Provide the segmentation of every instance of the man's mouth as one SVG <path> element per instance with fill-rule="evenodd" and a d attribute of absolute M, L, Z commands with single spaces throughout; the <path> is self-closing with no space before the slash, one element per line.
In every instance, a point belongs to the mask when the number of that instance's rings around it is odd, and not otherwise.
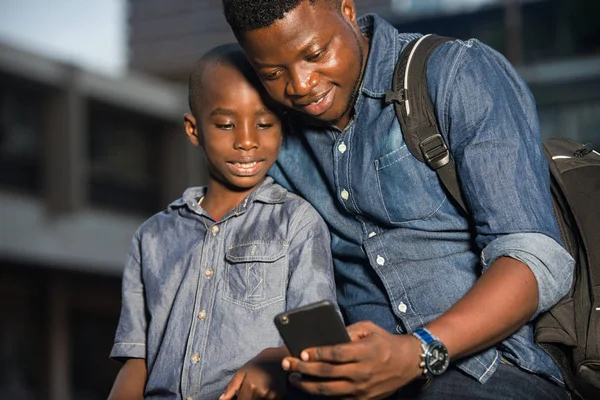
<path fill-rule="evenodd" d="M 332 88 L 326 93 L 320 97 L 316 100 L 308 104 L 302 105 L 303 104 L 298 105 L 303 111 L 313 116 L 317 116 L 322 114 L 330 108 L 333 102 L 334 94 L 334 89 Z"/>

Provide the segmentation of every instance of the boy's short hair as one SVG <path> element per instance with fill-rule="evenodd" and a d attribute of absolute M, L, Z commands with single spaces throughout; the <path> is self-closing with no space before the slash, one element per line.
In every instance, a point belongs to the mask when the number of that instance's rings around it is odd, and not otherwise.
<path fill-rule="evenodd" d="M 237 43 L 229 43 L 217 46 L 206 53 L 199 59 L 195 63 L 190 72 L 189 78 L 188 97 L 188 103 L 191 113 L 195 115 L 202 91 L 202 81 L 205 68 L 209 65 L 228 65 L 236 67 L 246 78 L 253 85 L 260 91 L 262 87 L 256 75 L 241 48 Z"/>
<path fill-rule="evenodd" d="M 304 1 L 309 1 L 313 6 L 317 1 L 326 3 L 330 7 L 338 6 L 342 0 L 222 0 L 224 14 L 226 19 L 236 36 L 241 33 L 270 26 L 276 21 L 283 18 L 286 13 L 296 8 Z"/>

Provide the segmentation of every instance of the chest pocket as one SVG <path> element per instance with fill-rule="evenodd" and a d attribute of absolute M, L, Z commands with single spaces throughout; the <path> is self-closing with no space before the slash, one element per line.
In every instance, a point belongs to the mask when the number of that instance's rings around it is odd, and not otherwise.
<path fill-rule="evenodd" d="M 379 194 L 385 211 L 386 217 L 391 224 L 398 224 L 418 220 L 423 220 L 429 218 L 438 210 L 445 200 L 446 196 L 435 172 L 414 157 L 405 145 L 389 153 L 375 161 Z"/>
<path fill-rule="evenodd" d="M 285 289 L 287 285 L 287 275 L 288 271 L 287 258 L 287 244 L 280 242 L 255 242 L 246 244 L 230 246 L 226 252 L 226 274 L 223 295 L 223 299 L 252 310 L 254 310 L 285 299 Z"/>

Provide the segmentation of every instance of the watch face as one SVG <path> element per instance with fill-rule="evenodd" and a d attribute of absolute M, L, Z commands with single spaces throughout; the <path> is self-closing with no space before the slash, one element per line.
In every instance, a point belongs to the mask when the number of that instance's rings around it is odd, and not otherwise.
<path fill-rule="evenodd" d="M 434 375 L 439 375 L 443 373 L 448 368 L 450 359 L 448 352 L 445 346 L 439 341 L 434 341 L 436 342 L 431 343 L 427 351 L 425 361 L 427 370 Z"/>

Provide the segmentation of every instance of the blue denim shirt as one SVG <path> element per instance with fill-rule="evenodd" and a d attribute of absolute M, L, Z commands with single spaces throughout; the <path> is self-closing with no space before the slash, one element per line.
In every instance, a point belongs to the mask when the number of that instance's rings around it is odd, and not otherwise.
<path fill-rule="evenodd" d="M 393 106 L 384 104 L 384 94 L 391 86 L 393 71 L 399 54 L 417 34 L 402 34 L 374 14 L 359 19 L 360 28 L 370 37 L 370 51 L 353 119 L 343 131 L 333 127 L 310 127 L 301 116 L 289 113 L 289 128 L 278 161 L 269 172 L 275 180 L 309 200 L 323 216 L 330 228 L 340 307 L 348 323 L 369 319 L 392 332 L 409 333 L 437 318 L 465 295 L 479 277 L 498 257 L 508 256 L 528 264 L 537 280 L 539 292 L 538 313 L 548 308 L 569 290 L 574 262 L 562 246 L 550 199 L 548 168 L 541 149 L 539 128 L 534 100 L 525 84 L 503 57 L 477 40 L 448 42 L 432 53 L 427 70 L 430 93 L 441 129 L 449 142 L 470 215 L 467 219 L 454 202 L 449 200 L 434 171 L 411 155 L 403 139 Z M 557 367 L 541 349 L 534 345 L 532 325 L 527 325 L 496 346 L 458 362 L 458 367 L 482 383 L 496 370 L 501 355 L 525 369 L 562 381 Z"/>
<path fill-rule="evenodd" d="M 217 399 L 236 370 L 266 347 L 280 346 L 282 342 L 273 322 L 274 316 L 283 311 L 323 299 L 336 301 L 330 246 L 330 235 L 323 220 L 309 203 L 282 188 L 268 176 L 262 185 L 250 194 L 238 207 L 216 222 L 197 204 L 206 188 L 190 188 L 166 210 L 145 221 L 134 236 L 123 275 L 121 315 L 110 357 L 115 359 L 146 358 L 148 374 L 144 397 L 166 399 Z"/>

